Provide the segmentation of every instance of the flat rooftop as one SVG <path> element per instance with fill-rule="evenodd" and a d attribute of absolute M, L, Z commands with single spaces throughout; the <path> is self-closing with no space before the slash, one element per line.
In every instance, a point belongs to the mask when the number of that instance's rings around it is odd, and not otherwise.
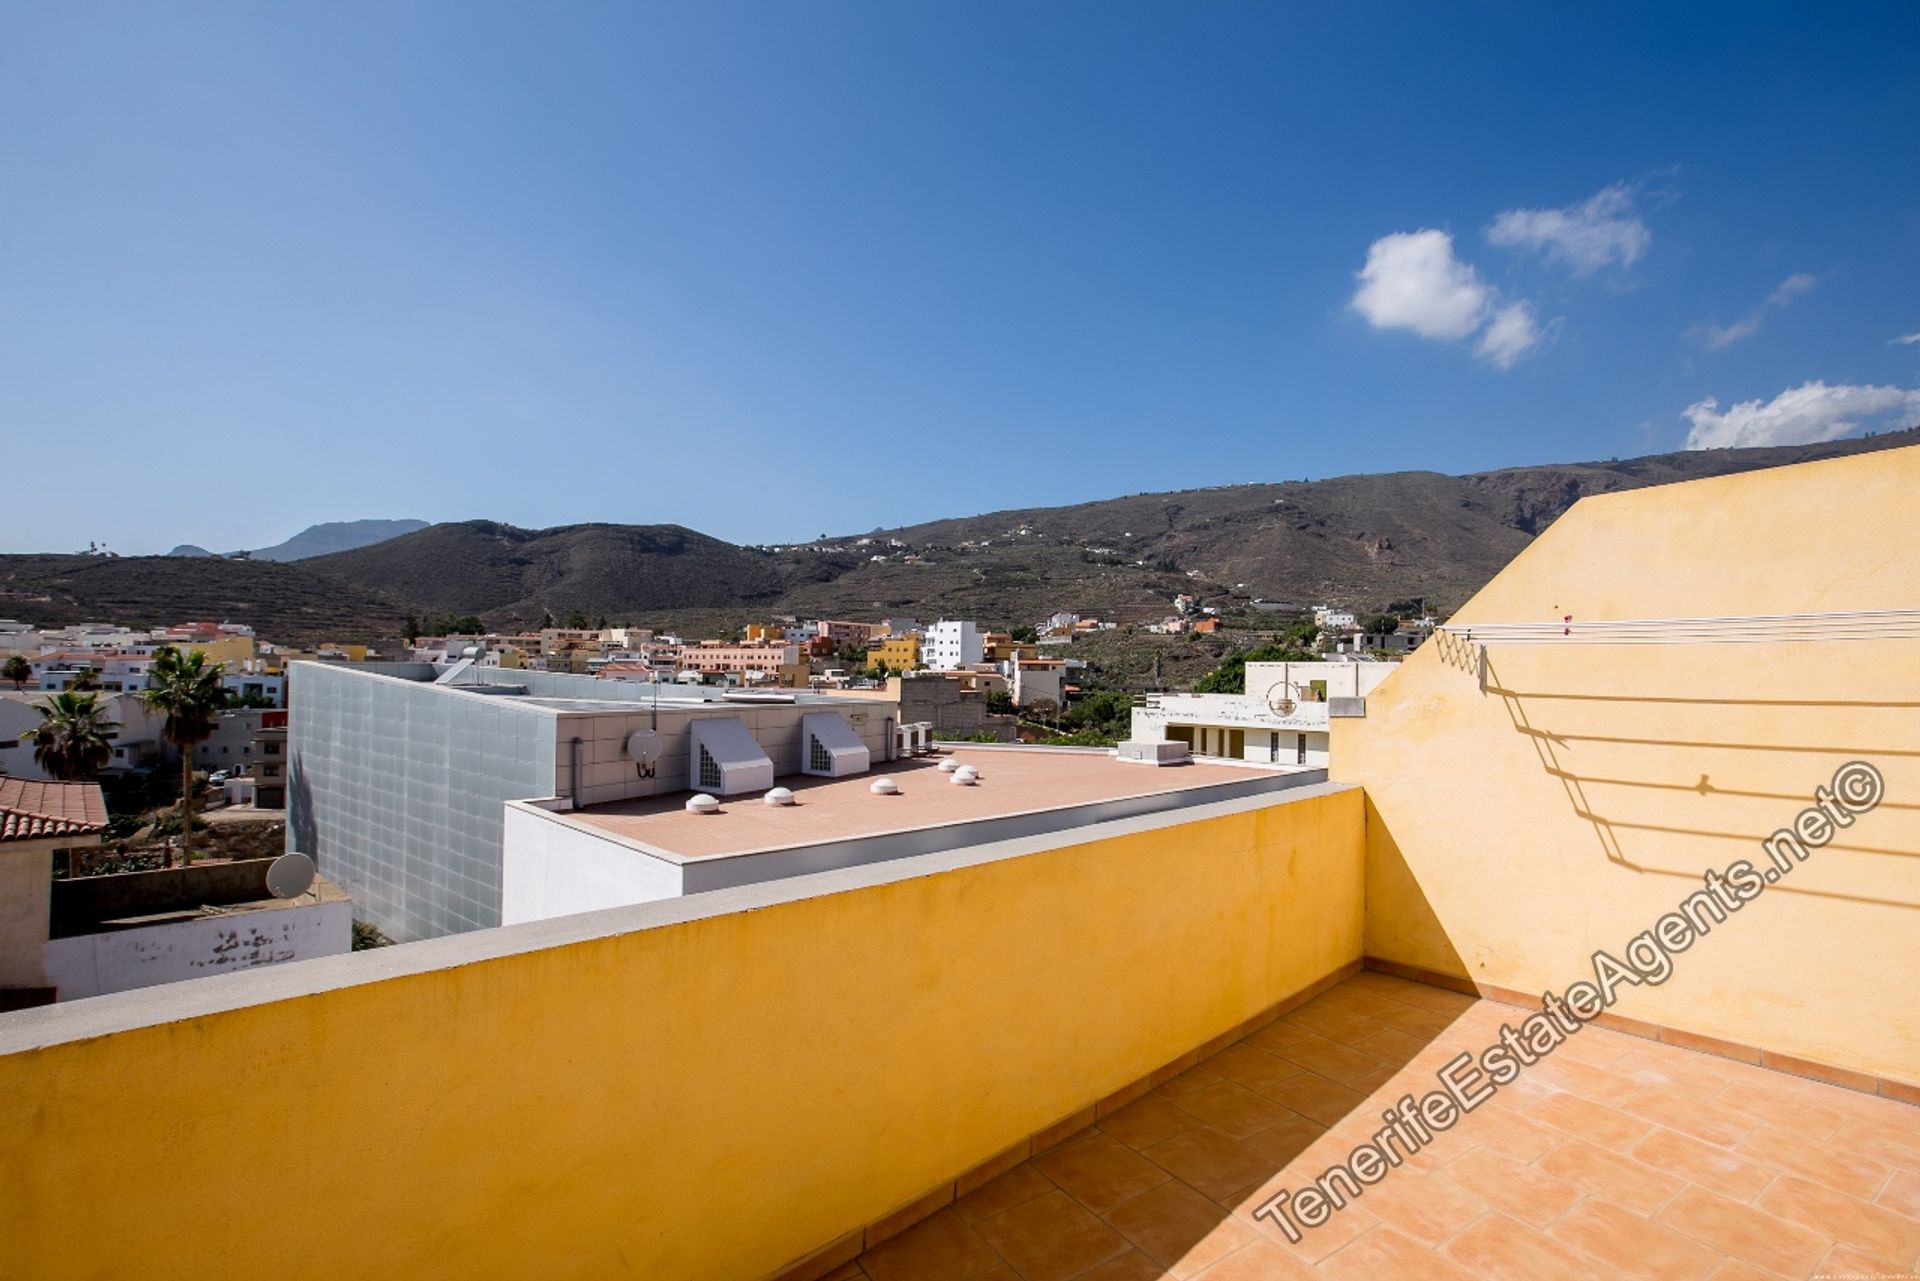
<path fill-rule="evenodd" d="M 785 775 L 776 781 L 794 792 L 793 806 L 767 805 L 760 791 L 724 798 L 719 814 L 698 815 L 683 809 L 690 792 L 604 804 L 557 815 L 563 820 L 639 847 L 645 852 L 677 862 L 691 862 L 1031 816 L 1059 815 L 1080 808 L 1153 797 L 1167 802 L 1149 807 L 1161 810 L 1223 799 L 1224 795 L 1322 780 L 1325 771 L 1279 767 L 1194 763 L 1162 767 L 1120 762 L 1107 753 L 1039 748 L 972 749 L 962 747 L 876 765 L 865 773 L 837 779 Z M 980 779 L 974 786 L 955 785 L 937 766 L 947 758 L 975 767 Z M 868 787 L 879 777 L 892 778 L 899 790 L 896 795 L 876 795 Z"/>

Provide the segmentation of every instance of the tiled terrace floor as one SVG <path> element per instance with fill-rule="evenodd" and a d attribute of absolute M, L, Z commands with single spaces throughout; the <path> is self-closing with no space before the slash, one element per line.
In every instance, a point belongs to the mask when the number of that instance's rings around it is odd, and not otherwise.
<path fill-rule="evenodd" d="M 1224 1281 L 1413 1278 L 1447 1281 L 1626 1276 L 1666 1281 L 1822 1276 L 1906 1277 L 1920 1267 L 1920 1108 L 1594 1027 L 1586 1028 L 1297 1246 L 1252 1212 L 1277 1188 L 1299 1189 L 1380 1127 L 1375 1118 L 1388 1102 L 1435 1089 L 1434 1070 L 1463 1049 L 1476 1054 L 1525 1011 L 1367 972 L 1353 978 L 1055 1147 L 1024 1162 L 832 1274 L 834 1281 L 1138 1281 L 1166 1277 Z"/>

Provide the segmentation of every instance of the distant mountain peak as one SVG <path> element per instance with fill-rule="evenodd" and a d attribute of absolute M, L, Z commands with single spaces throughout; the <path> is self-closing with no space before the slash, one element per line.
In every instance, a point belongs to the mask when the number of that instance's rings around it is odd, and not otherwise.
<path fill-rule="evenodd" d="M 252 551 L 252 559 L 274 561 L 297 561 L 338 552 L 353 550 L 378 543 L 426 528 L 430 522 L 417 519 L 363 519 L 351 521 L 327 522 L 311 526 L 278 545 Z"/>

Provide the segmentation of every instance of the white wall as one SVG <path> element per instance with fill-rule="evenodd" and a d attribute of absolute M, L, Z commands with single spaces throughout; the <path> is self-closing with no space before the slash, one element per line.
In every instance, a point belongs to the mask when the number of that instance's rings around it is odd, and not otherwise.
<path fill-rule="evenodd" d="M 58 1000 L 69 1000 L 323 956 L 342 954 L 351 951 L 352 904 L 344 900 L 303 906 L 265 909 L 47 941 L 42 955 L 48 983 L 58 988 Z"/>
<path fill-rule="evenodd" d="M 539 802 L 509 802 L 505 808 L 501 908 L 502 924 L 512 924 L 678 896 L 684 892 L 681 866 L 555 818 Z"/>
<path fill-rule="evenodd" d="M 1324 681 L 1328 697 L 1365 697 L 1398 669 L 1398 663 L 1382 662 L 1298 662 L 1292 663 L 1254 662 L 1246 664 L 1246 690 L 1251 694 L 1263 696 L 1267 690 L 1283 681 L 1310 688 L 1314 681 Z"/>
<path fill-rule="evenodd" d="M 73 841 L 44 840 L 0 843 L 0 987 L 39 987 L 45 985 L 42 952 L 49 926 L 53 849 Z"/>

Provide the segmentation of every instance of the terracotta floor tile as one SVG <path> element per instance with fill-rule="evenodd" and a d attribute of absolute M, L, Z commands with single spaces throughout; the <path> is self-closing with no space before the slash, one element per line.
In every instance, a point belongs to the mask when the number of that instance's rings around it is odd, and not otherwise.
<path fill-rule="evenodd" d="M 1550 1060 L 1528 1071 L 1530 1077 L 1596 1102 L 1618 1109 L 1648 1087 L 1621 1072 L 1568 1060 Z"/>
<path fill-rule="evenodd" d="M 1882 1207 L 1874 1206 L 1797 1175 L 1783 1175 L 1756 1203 L 1757 1207 L 1836 1242 L 1858 1246 L 1883 1258 L 1912 1261 L 1920 1252 L 1920 1223 Z"/>
<path fill-rule="evenodd" d="M 1901 1123 L 1906 1118 L 1897 1118 L 1891 1123 L 1849 1122 L 1835 1135 L 1833 1141 L 1885 1164 L 1920 1174 L 1920 1130 L 1907 1130 Z M 1920 1109 L 1905 1105 L 1907 1110 L 1920 1115 Z"/>
<path fill-rule="evenodd" d="M 1159 1281 L 1167 1275 L 1162 1267 L 1142 1252 L 1136 1249 L 1100 1264 L 1073 1281 Z"/>
<path fill-rule="evenodd" d="M 1310 1264 L 1322 1260 L 1380 1226 L 1380 1221 L 1356 1203 L 1334 1213 L 1320 1225 L 1311 1228 L 1297 1223 L 1293 1226 L 1302 1239 L 1295 1241 L 1271 1218 L 1255 1220 L 1253 1224 L 1263 1237 Z"/>
<path fill-rule="evenodd" d="M 1593 1261 L 1508 1217 L 1495 1213 L 1483 1217 L 1446 1245 L 1441 1252 L 1471 1271 L 1481 1281 L 1592 1281 L 1597 1271 Z"/>
<path fill-rule="evenodd" d="M 1321 1274 L 1308 1264 L 1283 1249 L 1264 1240 L 1255 1240 L 1199 1275 L 1196 1281 L 1320 1281 Z"/>
<path fill-rule="evenodd" d="M 1168 1276 L 1187 1278 L 1258 1238 L 1254 1228 L 1235 1219 L 1226 1209 L 1181 1182 L 1170 1181 L 1148 1191 L 1107 1213 L 1106 1222 L 1165 1268 Z"/>
<path fill-rule="evenodd" d="M 1619 1152 L 1626 1152 L 1652 1129 L 1650 1122 L 1566 1091 L 1557 1091 L 1526 1105 L 1525 1112 L 1530 1118 L 1588 1142 Z"/>
<path fill-rule="evenodd" d="M 1282 1053 L 1285 1047 L 1313 1035 L 1305 1029 L 1282 1021 L 1277 1021 L 1248 1036 L 1242 1043 L 1268 1053 Z"/>
<path fill-rule="evenodd" d="M 1779 1281 L 1779 1274 L 1755 1266 L 1743 1260 L 1735 1258 L 1726 1258 L 1710 1275 L 1708 1281 Z"/>
<path fill-rule="evenodd" d="M 1126 1250 L 1123 1239 L 1063 1192 L 1055 1191 L 979 1222 L 975 1227 L 982 1238 L 1028 1281 L 1065 1281 Z"/>
<path fill-rule="evenodd" d="M 1351 1074 L 1374 1070 L 1382 1066 L 1381 1061 L 1348 1046 L 1326 1038 L 1316 1036 L 1295 1043 L 1279 1055 L 1281 1059 L 1332 1080 L 1344 1080 Z"/>
<path fill-rule="evenodd" d="M 1264 1096 L 1293 1111 L 1329 1126 L 1337 1124 L 1365 1101 L 1365 1095 L 1335 1081 L 1311 1072 L 1304 1072 L 1261 1092 Z"/>
<path fill-rule="evenodd" d="M 1452 1131 L 1452 1135 L 1497 1152 L 1523 1164 L 1531 1163 L 1563 1141 L 1565 1136 L 1558 1131 L 1533 1122 L 1518 1113 L 1501 1111 L 1483 1106 L 1467 1117 Z"/>
<path fill-rule="evenodd" d="M 1748 1116 L 1756 1126 L 1788 1131 L 1807 1139 L 1817 1141 L 1828 1139 L 1848 1121 L 1848 1113 L 1824 1100 L 1811 1100 L 1782 1090 L 1763 1097 L 1751 1087 L 1731 1084 L 1711 1098 L 1713 1105 Z"/>
<path fill-rule="evenodd" d="M 1353 1048 L 1389 1063 L 1404 1064 L 1420 1053 L 1432 1043 L 1430 1038 L 1422 1037 L 1391 1026 L 1383 1027 L 1376 1024 L 1376 1030 L 1367 1036 L 1351 1043 Z"/>
<path fill-rule="evenodd" d="M 1708 1246 L 1787 1276 L 1804 1276 L 1827 1251 L 1832 1240 L 1790 1224 L 1777 1217 L 1695 1187 L 1687 1188 L 1656 1216 L 1656 1221 Z"/>
<path fill-rule="evenodd" d="M 1335 1007 L 1320 1007 L 1316 1003 L 1283 1017 L 1281 1021 L 1309 1031 L 1316 1037 L 1343 1044 L 1369 1036 L 1381 1029 L 1381 1024 L 1369 1015 Z"/>
<path fill-rule="evenodd" d="M 1192 1114 L 1181 1109 L 1166 1099 L 1150 1093 L 1098 1121 L 1097 1128 L 1110 1134 L 1129 1146 L 1137 1149 L 1147 1147 L 1197 1126 L 1199 1122 Z"/>
<path fill-rule="evenodd" d="M 1762 1127 L 1736 1145 L 1736 1151 L 1761 1162 L 1824 1184 L 1862 1200 L 1873 1201 L 1893 1175 L 1892 1169 L 1870 1158 L 1837 1146 L 1810 1140 L 1802 1134 Z"/>
<path fill-rule="evenodd" d="M 1852 1246 L 1842 1244 L 1836 1246 L 1816 1267 L 1815 1276 L 1831 1278 L 1908 1278 L 1916 1274 L 1910 1260 L 1888 1259 Z"/>
<path fill-rule="evenodd" d="M 1338 1281 L 1390 1281 L 1401 1277 L 1412 1281 L 1476 1281 L 1473 1275 L 1424 1245 L 1383 1226 L 1375 1229 L 1318 1264 L 1321 1273 Z"/>
<path fill-rule="evenodd" d="M 1206 1065 L 1228 1079 L 1251 1089 L 1259 1089 L 1264 1085 L 1277 1083 L 1297 1074 L 1301 1069 L 1296 1065 L 1243 1041 L 1215 1055 L 1206 1061 Z"/>
<path fill-rule="evenodd" d="M 1156 1087 L 1155 1093 L 1171 1099 L 1203 1086 L 1223 1079 L 1219 1073 L 1205 1063 L 1200 1063 Z"/>
<path fill-rule="evenodd" d="M 1445 1179 L 1489 1203 L 1492 1207 L 1532 1227 L 1543 1228 L 1580 1198 L 1579 1189 L 1560 1178 L 1478 1147 L 1455 1159 L 1434 1177 Z"/>
<path fill-rule="evenodd" d="M 1234 1081 L 1223 1079 L 1184 1093 L 1175 1101 L 1175 1105 L 1197 1117 L 1202 1122 L 1234 1138 L 1240 1138 L 1269 1127 L 1295 1114 L 1266 1096 L 1257 1093 Z"/>
<path fill-rule="evenodd" d="M 1166 1171 L 1104 1131 L 1098 1131 L 1032 1159 L 1032 1165 L 1049 1180 L 1099 1215 L 1169 1179 Z"/>
<path fill-rule="evenodd" d="M 1684 1181 L 1633 1159 L 1577 1139 L 1568 1141 L 1536 1162 L 1536 1167 L 1581 1189 L 1590 1196 L 1600 1197 L 1638 1216 L 1652 1216 L 1685 1187 Z"/>
<path fill-rule="evenodd" d="M 1684 1178 L 1738 1201 L 1751 1202 L 1776 1178 L 1776 1170 L 1738 1155 L 1735 1151 L 1710 1144 L 1661 1128 L 1657 1128 L 1631 1150 L 1630 1155 L 1643 1163 Z"/>
<path fill-rule="evenodd" d="M 1687 1281 L 1708 1276 L 1721 1258 L 1721 1252 L 1604 1201 L 1590 1199 L 1572 1208 L 1549 1228 L 1551 1236 L 1606 1263 L 1620 1275 L 1654 1281 Z"/>
<path fill-rule="evenodd" d="M 1477 998 L 1424 984 L 1411 984 L 1399 997 L 1402 1002 L 1422 1010 L 1453 1016 L 1463 1012 L 1478 1003 Z"/>
<path fill-rule="evenodd" d="M 999 1266 L 1001 1260 L 966 1222 L 949 1209 L 942 1209 L 864 1254 L 858 1263 L 873 1281 L 968 1281 Z"/>
<path fill-rule="evenodd" d="M 1920 1221 L 1920 1174 L 1904 1171 L 1895 1172 L 1891 1180 L 1878 1196 L 1876 1203 L 1886 1208 Z"/>
<path fill-rule="evenodd" d="M 1366 1191 L 1362 1202 L 1368 1211 L 1398 1231 L 1430 1245 L 1439 1246 L 1489 1210 L 1485 1200 L 1448 1181 L 1407 1169 L 1398 1169 Z"/>
<path fill-rule="evenodd" d="M 1202 1126 L 1145 1149 L 1143 1155 L 1210 1198 L 1221 1199 L 1270 1176 L 1277 1168 L 1276 1163 L 1221 1132 Z"/>
<path fill-rule="evenodd" d="M 1023 1162 L 956 1201 L 952 1209 L 967 1222 L 976 1222 L 1055 1190 L 1053 1185 L 1028 1162 Z"/>
<path fill-rule="evenodd" d="M 1277 1167 L 1289 1165 L 1310 1149 L 1329 1132 L 1317 1122 L 1288 1111 L 1281 1120 L 1271 1126 L 1244 1137 L 1240 1141 Z"/>
<path fill-rule="evenodd" d="M 1760 1124 L 1758 1119 L 1743 1116 L 1708 1100 L 1680 1097 L 1664 1089 L 1646 1087 L 1625 1101 L 1622 1108 L 1631 1114 L 1708 1143 L 1731 1147 Z"/>

